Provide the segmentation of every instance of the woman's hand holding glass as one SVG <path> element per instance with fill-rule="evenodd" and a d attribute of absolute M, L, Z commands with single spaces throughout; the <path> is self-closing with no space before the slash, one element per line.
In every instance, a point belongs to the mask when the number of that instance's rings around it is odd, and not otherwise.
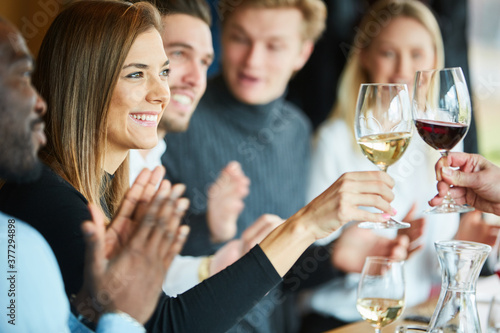
<path fill-rule="evenodd" d="M 383 171 L 387 171 L 388 167 L 399 160 L 409 145 L 412 135 L 412 126 L 411 109 L 407 86 L 403 84 L 362 84 L 359 92 L 356 110 L 355 129 L 356 140 L 366 157 Z M 388 222 L 361 222 L 358 227 L 377 229 L 392 229 L 409 228 L 410 224 L 397 221 L 391 218 Z"/>

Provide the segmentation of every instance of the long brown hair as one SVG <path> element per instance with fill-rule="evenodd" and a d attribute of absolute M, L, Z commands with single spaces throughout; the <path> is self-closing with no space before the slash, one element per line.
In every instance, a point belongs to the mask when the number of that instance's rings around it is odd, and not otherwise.
<path fill-rule="evenodd" d="M 57 16 L 46 35 L 41 46 L 38 57 L 38 65 L 33 77 L 34 85 L 47 102 L 48 110 L 45 119 L 46 124 L 47 144 L 40 154 L 40 158 L 62 177 L 83 194 L 88 201 L 99 205 L 104 194 L 110 214 L 113 215 L 128 186 L 128 157 L 117 170 L 112 181 L 105 181 L 103 166 L 107 140 L 108 112 L 113 91 L 116 85 L 122 66 L 131 47 L 137 36 L 152 28 L 160 30 L 161 20 L 158 12 L 150 3 L 140 2 L 134 4 L 116 1 L 91 0 L 73 3 Z"/>

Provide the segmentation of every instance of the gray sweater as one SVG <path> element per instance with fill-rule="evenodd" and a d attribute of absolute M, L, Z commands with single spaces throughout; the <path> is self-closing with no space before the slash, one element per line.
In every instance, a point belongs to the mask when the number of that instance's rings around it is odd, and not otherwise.
<path fill-rule="evenodd" d="M 250 193 L 245 200 L 245 207 L 238 221 L 237 237 L 261 215 L 266 213 L 275 214 L 285 219 L 305 205 L 305 192 L 310 154 L 310 136 L 311 130 L 309 122 L 302 112 L 282 98 L 265 105 L 246 105 L 236 100 L 227 89 L 220 77 L 209 82 L 207 91 L 193 115 L 188 131 L 167 135 L 168 149 L 162 160 L 167 170 L 167 177 L 175 183 L 180 182 L 187 185 L 186 195 L 191 201 L 191 207 L 185 220 L 191 227 L 191 233 L 183 251 L 183 255 L 203 255 L 212 254 L 219 246 L 211 244 L 205 217 L 208 189 L 218 176 L 221 169 L 232 160 L 238 161 L 242 166 L 243 171 L 251 180 Z"/>

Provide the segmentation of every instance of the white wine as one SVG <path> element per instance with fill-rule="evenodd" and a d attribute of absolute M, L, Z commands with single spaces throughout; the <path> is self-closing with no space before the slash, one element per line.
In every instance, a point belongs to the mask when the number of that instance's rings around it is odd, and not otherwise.
<path fill-rule="evenodd" d="M 373 326 L 380 328 L 385 326 L 391 323 L 401 315 L 404 305 L 404 301 L 402 300 L 378 298 L 363 298 L 357 300 L 357 309 L 361 316 Z"/>
<path fill-rule="evenodd" d="M 391 133 L 387 133 L 363 136 L 357 141 L 366 157 L 373 163 L 377 165 L 381 169 L 385 171 L 387 167 L 399 160 L 408 146 L 411 138 L 411 133 L 407 132 L 395 132 Z"/>

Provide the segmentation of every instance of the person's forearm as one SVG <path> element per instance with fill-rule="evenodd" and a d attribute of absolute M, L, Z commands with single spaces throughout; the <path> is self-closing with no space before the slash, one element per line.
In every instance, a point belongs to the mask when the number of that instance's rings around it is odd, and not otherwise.
<path fill-rule="evenodd" d="M 313 234 L 302 221 L 303 217 L 297 214 L 296 214 L 269 234 L 260 244 L 260 246 L 281 277 L 283 277 L 302 254 L 316 239 Z"/>

